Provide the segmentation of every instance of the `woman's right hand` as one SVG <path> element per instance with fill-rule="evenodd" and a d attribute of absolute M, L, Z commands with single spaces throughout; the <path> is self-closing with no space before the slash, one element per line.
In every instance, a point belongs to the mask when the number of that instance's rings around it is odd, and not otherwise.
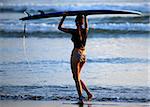
<path fill-rule="evenodd" d="M 63 17 L 65 17 L 69 14 L 66 12 L 65 12 L 63 13 Z"/>

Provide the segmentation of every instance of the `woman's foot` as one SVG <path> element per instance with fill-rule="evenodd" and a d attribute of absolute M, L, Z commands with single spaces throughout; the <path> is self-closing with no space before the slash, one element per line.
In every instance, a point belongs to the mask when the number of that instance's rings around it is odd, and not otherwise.
<path fill-rule="evenodd" d="M 93 96 L 90 92 L 88 95 L 88 101 L 91 101 Z"/>
<path fill-rule="evenodd" d="M 84 104 L 83 99 L 85 98 L 83 96 L 79 97 L 78 105 L 79 104 Z"/>
<path fill-rule="evenodd" d="M 84 104 L 83 100 L 79 100 L 77 104 Z"/>

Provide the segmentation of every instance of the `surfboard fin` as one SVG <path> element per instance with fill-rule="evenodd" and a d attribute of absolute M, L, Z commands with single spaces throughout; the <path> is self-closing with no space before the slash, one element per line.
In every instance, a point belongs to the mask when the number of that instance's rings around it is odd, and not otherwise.
<path fill-rule="evenodd" d="M 40 10 L 37 11 L 40 12 L 41 15 L 45 14 L 44 11 Z"/>
<path fill-rule="evenodd" d="M 25 11 L 24 13 L 28 15 L 28 17 L 32 15 L 30 14 L 29 13 Z"/>

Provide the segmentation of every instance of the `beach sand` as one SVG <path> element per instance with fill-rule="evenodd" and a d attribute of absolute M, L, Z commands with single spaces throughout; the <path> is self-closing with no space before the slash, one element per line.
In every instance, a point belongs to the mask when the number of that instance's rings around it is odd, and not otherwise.
<path fill-rule="evenodd" d="M 149 107 L 150 105 L 147 103 L 127 103 L 111 102 L 87 102 L 83 105 L 75 104 L 75 102 L 69 101 L 17 101 L 7 100 L 3 100 L 5 101 L 0 101 L 0 107 Z"/>

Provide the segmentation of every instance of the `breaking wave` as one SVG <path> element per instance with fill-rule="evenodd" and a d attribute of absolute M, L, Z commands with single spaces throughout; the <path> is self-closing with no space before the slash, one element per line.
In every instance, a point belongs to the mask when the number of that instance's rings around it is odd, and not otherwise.
<path fill-rule="evenodd" d="M 1 86 L 0 89 L 1 91 L 0 96 L 0 100 L 42 100 L 55 101 L 59 100 L 64 101 L 75 101 L 79 98 L 78 97 L 76 93 L 76 90 L 74 86 Z M 146 102 L 150 102 L 150 99 L 148 95 L 147 94 L 149 90 L 149 87 L 125 87 L 117 86 L 113 87 L 110 86 L 106 87 L 90 86 L 89 88 L 94 95 L 93 101 L 99 101 L 104 102 L 102 101 L 121 102 L 139 102 L 141 103 Z"/>

